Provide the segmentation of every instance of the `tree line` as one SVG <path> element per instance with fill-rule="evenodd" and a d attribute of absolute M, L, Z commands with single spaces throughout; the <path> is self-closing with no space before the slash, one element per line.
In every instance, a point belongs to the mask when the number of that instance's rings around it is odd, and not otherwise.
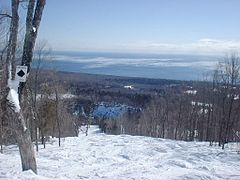
<path fill-rule="evenodd" d="M 231 54 L 226 56 L 223 62 L 219 63 L 217 67 L 212 74 L 205 82 L 195 82 L 192 87 L 182 86 L 180 90 L 173 87 L 168 88 L 160 91 L 156 94 L 151 96 L 151 101 L 145 106 L 141 112 L 127 112 L 117 120 L 113 121 L 106 120 L 106 129 L 109 133 L 113 133 L 117 134 L 124 133 L 135 135 L 139 135 L 189 141 L 197 140 L 200 141 L 209 141 L 211 146 L 216 141 L 223 149 L 226 143 L 240 141 L 240 74 L 240 57 L 235 53 Z"/>

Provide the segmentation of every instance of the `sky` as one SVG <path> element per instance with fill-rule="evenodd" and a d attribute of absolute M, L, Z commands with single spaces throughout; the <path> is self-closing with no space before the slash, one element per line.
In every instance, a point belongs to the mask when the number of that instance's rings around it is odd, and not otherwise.
<path fill-rule="evenodd" d="M 225 53 L 229 51 L 236 51 L 240 50 L 240 13 L 239 9 L 240 5 L 240 0 L 47 0 L 45 9 L 39 32 L 39 39 L 48 41 L 49 45 L 55 50 L 84 51 L 99 51 L 122 52 L 167 53 L 212 54 L 221 53 Z M 4 3 L 8 4 L 11 0 L 0 0 Z"/>

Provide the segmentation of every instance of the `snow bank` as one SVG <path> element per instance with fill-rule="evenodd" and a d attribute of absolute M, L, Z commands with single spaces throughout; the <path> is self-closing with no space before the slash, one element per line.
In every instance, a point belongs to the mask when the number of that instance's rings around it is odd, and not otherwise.
<path fill-rule="evenodd" d="M 10 146 L 4 147 L 5 154 L 0 154 L 0 179 L 91 179 L 95 180 L 102 179 L 116 180 L 127 179 L 152 179 L 150 180 L 166 179 L 240 179 L 240 155 L 235 152 L 229 145 L 226 150 L 216 147 L 209 147 L 208 143 L 176 141 L 156 138 L 122 135 L 108 135 L 101 133 L 95 126 L 91 126 L 89 136 L 82 134 L 78 137 L 72 138 L 65 138 L 62 143 L 63 145 L 59 148 L 57 144 L 57 139 L 53 139 L 52 144 L 47 144 L 46 149 L 41 148 L 37 154 L 38 175 L 34 175 L 31 171 L 21 172 L 20 160 L 16 146 Z"/>

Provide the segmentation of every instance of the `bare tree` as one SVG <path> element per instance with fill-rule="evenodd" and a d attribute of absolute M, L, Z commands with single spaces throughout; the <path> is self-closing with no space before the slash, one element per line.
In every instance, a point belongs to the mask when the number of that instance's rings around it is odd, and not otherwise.
<path fill-rule="evenodd" d="M 30 72 L 29 77 L 28 83 L 27 84 L 27 88 L 29 91 L 30 96 L 31 112 L 33 119 L 32 117 L 30 121 L 31 129 L 31 138 L 34 139 L 35 139 L 36 150 L 38 151 L 39 127 L 39 116 L 37 108 L 37 95 L 40 94 L 40 87 L 39 85 L 40 81 L 40 77 L 42 73 L 45 62 L 50 60 L 51 58 L 51 50 L 47 48 L 47 42 L 45 41 L 40 41 L 36 46 L 34 56 L 34 61 L 33 63 L 35 64 L 34 69 L 34 71 Z"/>
<path fill-rule="evenodd" d="M 20 104 L 19 97 L 22 97 L 25 83 L 21 83 L 21 85 L 18 94 L 17 91 L 18 84 L 15 79 L 15 61 L 17 42 L 19 22 L 19 17 L 18 12 L 20 0 L 12 0 L 12 12 L 7 51 L 5 70 L 6 78 L 4 85 L 5 89 L 5 93 L 4 98 L 8 100 L 12 111 L 10 114 L 12 114 L 11 123 L 15 132 L 18 144 L 21 157 L 22 165 L 22 170 L 28 170 L 30 169 L 37 173 L 37 169 L 35 155 L 30 135 L 29 130 L 26 126 L 26 122 Z M 32 61 L 32 56 L 38 29 L 40 24 L 41 19 L 43 10 L 45 5 L 45 0 L 29 0 L 28 4 L 26 26 L 26 31 L 23 51 L 22 64 L 28 66 L 28 73 L 30 70 L 30 65 Z M 6 103 L 4 107 L 8 106 Z"/>
<path fill-rule="evenodd" d="M 240 60 L 239 56 L 235 53 L 231 53 L 231 54 L 226 56 L 223 63 L 220 63 L 217 70 L 216 69 L 215 78 L 215 82 L 217 82 L 217 89 L 216 87 L 218 97 L 219 123 L 219 131 L 218 135 L 219 139 L 219 145 L 221 145 L 223 149 L 225 144 L 225 143 L 229 142 L 229 138 L 233 129 L 237 119 L 236 120 L 235 114 L 238 113 L 236 108 L 237 104 L 236 97 L 238 97 L 237 87 L 239 83 L 240 77 Z"/>

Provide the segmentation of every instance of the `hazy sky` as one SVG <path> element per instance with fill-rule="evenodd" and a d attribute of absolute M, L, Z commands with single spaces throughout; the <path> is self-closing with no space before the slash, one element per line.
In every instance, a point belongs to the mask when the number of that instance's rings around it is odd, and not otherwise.
<path fill-rule="evenodd" d="M 39 39 L 44 39 L 48 41 L 52 48 L 57 50 L 90 51 L 113 51 L 157 53 L 211 53 L 226 52 L 230 50 L 240 50 L 240 0 L 47 0 L 47 2 L 39 34 Z M 10 2 L 10 0 L 0 0 L 0 1 Z"/>

